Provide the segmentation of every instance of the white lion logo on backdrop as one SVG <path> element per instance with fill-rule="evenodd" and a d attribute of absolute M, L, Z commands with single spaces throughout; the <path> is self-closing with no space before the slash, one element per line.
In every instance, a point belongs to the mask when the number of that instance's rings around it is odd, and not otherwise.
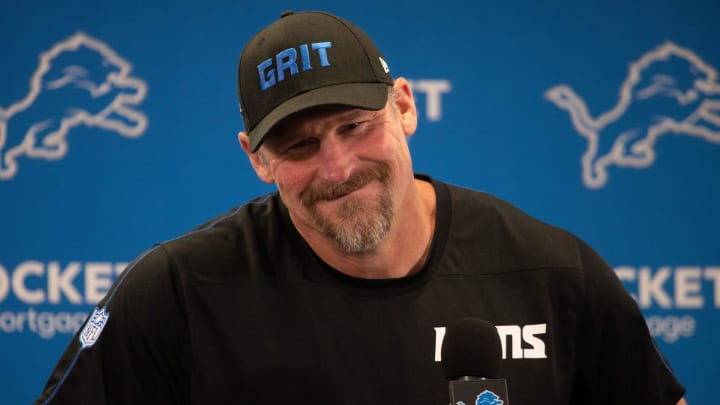
<path fill-rule="evenodd" d="M 690 50 L 668 41 L 643 55 L 640 59 L 630 64 L 628 76 L 620 87 L 619 99 L 614 107 L 595 118 L 591 117 L 585 102 L 568 85 L 558 85 L 546 91 L 545 97 L 560 108 L 569 112 L 572 123 L 578 133 L 587 139 L 587 148 L 582 157 L 583 182 L 590 188 L 601 188 L 608 182 L 607 168 L 612 165 L 620 167 L 647 168 L 655 161 L 655 144 L 661 136 L 669 133 L 697 137 L 713 143 L 720 143 L 720 96 L 720 84 L 718 80 L 718 72 Z"/>
<path fill-rule="evenodd" d="M 24 98 L 5 108 L 0 106 L 0 180 L 7 180 L 15 176 L 18 170 L 18 159 L 23 156 L 36 159 L 57 160 L 65 157 L 68 147 L 67 138 L 72 128 L 79 126 L 96 127 L 111 131 L 125 137 L 139 137 L 146 131 L 148 121 L 146 115 L 134 108 L 146 98 L 147 86 L 144 81 L 130 75 L 133 66 L 104 43 L 82 32 L 78 32 L 40 55 L 39 64 L 30 80 L 30 91 Z"/>

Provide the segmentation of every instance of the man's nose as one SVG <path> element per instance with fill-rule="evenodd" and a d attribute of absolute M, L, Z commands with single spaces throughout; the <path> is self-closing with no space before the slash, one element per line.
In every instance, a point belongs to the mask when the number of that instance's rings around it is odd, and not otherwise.
<path fill-rule="evenodd" d="M 327 136 L 321 143 L 319 152 L 320 164 L 319 174 L 321 178 L 332 182 L 341 183 L 347 181 L 353 171 L 356 162 L 356 158 L 351 152 L 348 144 L 344 142 L 336 136 Z"/>

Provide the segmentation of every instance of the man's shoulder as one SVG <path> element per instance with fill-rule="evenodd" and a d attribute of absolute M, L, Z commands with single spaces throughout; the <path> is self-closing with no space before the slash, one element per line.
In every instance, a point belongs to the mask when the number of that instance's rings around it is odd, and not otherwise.
<path fill-rule="evenodd" d="M 565 230 L 530 215 L 510 202 L 485 192 L 448 184 L 447 187 L 451 202 L 451 214 L 450 235 L 456 242 L 460 240 L 471 243 L 487 251 L 495 265 L 506 270 L 520 270 L 534 268 L 560 268 L 572 270 L 581 268 L 581 244 L 576 236 Z"/>
<path fill-rule="evenodd" d="M 544 235 L 562 235 L 574 239 L 575 237 L 567 231 L 544 221 L 531 215 L 512 203 L 489 193 L 468 188 L 445 183 L 452 201 L 453 219 L 463 221 L 466 215 L 474 219 L 482 220 L 485 225 L 495 224 L 513 228 L 522 227 L 525 231 L 540 232 Z"/>
<path fill-rule="evenodd" d="M 159 244 L 167 256 L 169 265 L 186 276 L 193 277 L 201 274 L 212 275 L 213 269 L 226 270 L 232 269 L 236 274 L 240 274 L 239 269 L 250 268 L 250 263 L 256 262 L 283 243 L 278 236 L 283 234 L 284 227 L 279 199 L 275 192 L 249 201 L 209 220 L 180 236 Z"/>
<path fill-rule="evenodd" d="M 209 242 L 219 243 L 226 242 L 231 242 L 237 238 L 258 237 L 263 229 L 274 226 L 280 211 L 277 194 L 272 193 L 251 200 L 224 213 L 209 219 L 187 232 L 177 237 L 161 243 L 168 249 L 185 249 L 194 247 L 198 248 L 207 247 Z"/>

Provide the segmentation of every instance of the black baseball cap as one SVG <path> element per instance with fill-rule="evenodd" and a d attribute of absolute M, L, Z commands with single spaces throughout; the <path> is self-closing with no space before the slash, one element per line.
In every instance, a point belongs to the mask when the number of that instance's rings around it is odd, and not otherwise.
<path fill-rule="evenodd" d="M 342 105 L 370 110 L 381 110 L 387 102 L 388 86 L 394 84 L 387 65 L 376 46 L 364 32 L 349 21 L 328 13 L 315 11 L 299 12 L 286 11 L 282 14 L 280 19 L 256 34 L 247 44 L 240 57 L 238 71 L 238 91 L 242 116 L 250 141 L 250 148 L 253 153 L 258 149 L 267 133 L 279 122 L 293 114 L 308 108 L 324 105 Z"/>

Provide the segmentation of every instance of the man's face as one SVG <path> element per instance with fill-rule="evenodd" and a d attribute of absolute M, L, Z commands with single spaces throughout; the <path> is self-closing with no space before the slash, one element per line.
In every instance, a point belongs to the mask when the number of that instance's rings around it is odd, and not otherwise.
<path fill-rule="evenodd" d="M 289 210 L 293 222 L 304 237 L 321 237 L 332 242 L 335 247 L 348 254 L 361 254 L 373 250 L 390 232 L 395 216 L 401 206 L 403 197 L 413 180 L 412 168 L 404 130 L 397 110 L 389 102 L 383 110 L 371 111 L 336 106 L 314 109 L 289 118 L 272 130 L 258 153 L 258 157 L 277 186 L 279 193 Z"/>

